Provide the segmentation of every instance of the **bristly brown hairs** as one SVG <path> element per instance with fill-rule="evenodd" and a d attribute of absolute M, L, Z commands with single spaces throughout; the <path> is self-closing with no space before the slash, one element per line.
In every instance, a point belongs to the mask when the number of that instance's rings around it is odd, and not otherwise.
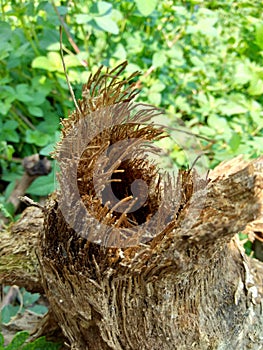
<path fill-rule="evenodd" d="M 56 320 L 71 344 L 72 350 L 132 350 L 136 349 L 153 350 L 182 350 L 249 349 L 253 338 L 254 345 L 253 350 L 258 350 L 262 342 L 262 306 L 256 304 L 257 290 L 252 281 L 250 270 L 234 239 L 235 234 L 244 228 L 245 224 L 253 220 L 258 212 L 258 202 L 262 202 L 262 161 L 255 160 L 248 165 L 238 159 L 227 163 L 210 175 L 211 181 L 201 178 L 195 169 L 180 170 L 177 176 L 169 176 L 163 180 L 158 168 L 145 154 L 147 143 L 163 138 L 163 128 L 151 122 L 161 111 L 154 107 L 134 103 L 137 92 L 132 82 L 137 73 L 123 80 L 121 75 L 128 63 L 124 62 L 114 69 L 100 68 L 89 79 L 82 92 L 82 100 L 76 101 L 78 108 L 63 122 L 62 138 L 54 153 L 60 167 L 60 189 L 50 197 L 45 207 L 44 229 L 40 233 L 38 250 L 43 286 Z M 145 194 L 148 189 L 147 196 L 140 198 L 139 193 Z M 140 207 L 135 207 L 141 198 Z M 134 182 L 138 187 L 133 189 Z"/>

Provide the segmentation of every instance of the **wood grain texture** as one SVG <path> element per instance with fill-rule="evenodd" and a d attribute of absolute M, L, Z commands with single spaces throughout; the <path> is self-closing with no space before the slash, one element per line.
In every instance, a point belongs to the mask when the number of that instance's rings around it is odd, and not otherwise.
<path fill-rule="evenodd" d="M 261 349 L 263 341 L 263 313 L 262 280 L 263 264 L 246 256 L 236 236 L 261 218 L 263 210 L 263 157 L 247 162 L 240 157 L 221 164 L 204 179 L 194 170 L 180 170 L 177 178 L 165 183 L 161 183 L 152 164 L 146 161 L 131 160 L 118 162 L 114 187 L 124 204 L 128 199 L 130 184 L 140 176 L 148 183 L 153 179 L 153 184 L 143 208 L 126 215 L 110 208 L 97 197 L 92 175 L 97 159 L 109 145 L 129 139 L 157 140 L 163 131 L 149 124 L 138 127 L 139 123 L 149 121 L 158 110 L 145 107 L 135 111 L 130 104 L 136 94 L 130 82 L 134 75 L 126 80 L 119 79 L 125 67 L 125 63 L 115 69 L 104 73 L 101 68 L 83 88 L 83 97 L 79 104 L 81 112 L 74 112 L 63 124 L 62 138 L 54 155 L 61 163 L 60 184 L 63 190 L 51 194 L 42 212 L 39 208 L 29 208 L 18 222 L 1 234 L 0 263 L 0 282 L 5 283 L 25 284 L 30 290 L 43 289 L 50 303 L 50 312 L 39 326 L 39 334 L 51 330 L 56 333 L 56 324 L 60 327 L 72 350 L 132 350 L 136 349 L 153 350 L 187 350 L 191 349 L 204 350 Z M 98 221 L 108 227 L 123 228 L 125 245 L 119 246 L 117 238 L 105 236 L 105 226 L 97 225 Z M 113 115 L 119 121 L 84 144 L 85 139 L 97 126 L 96 122 L 107 126 Z M 100 174 L 96 186 L 104 195 L 105 174 Z M 155 226 L 149 224 L 157 211 L 159 216 Z M 143 230 L 137 229 L 144 222 Z M 161 200 L 165 190 L 165 201 Z M 90 213 L 97 219 L 92 221 Z M 131 110 L 135 123 L 131 119 Z"/>

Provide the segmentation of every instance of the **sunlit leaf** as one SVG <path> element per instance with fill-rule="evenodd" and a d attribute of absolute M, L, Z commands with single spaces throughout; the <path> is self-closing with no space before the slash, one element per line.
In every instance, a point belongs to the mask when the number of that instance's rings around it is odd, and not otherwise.
<path fill-rule="evenodd" d="M 117 24 L 108 16 L 104 16 L 102 17 L 95 17 L 94 20 L 98 26 L 100 28 L 104 31 L 117 35 L 119 33 L 119 29 Z"/>
<path fill-rule="evenodd" d="M 258 46 L 263 50 L 263 25 L 261 22 L 260 24 L 256 26 L 256 31 L 255 36 L 256 40 L 255 41 Z"/>
<path fill-rule="evenodd" d="M 248 93 L 253 96 L 257 96 L 263 94 L 263 80 L 255 76 L 254 76 L 250 83 L 250 85 L 248 89 Z"/>
<path fill-rule="evenodd" d="M 145 16 L 149 16 L 155 9 L 158 2 L 157 0 L 135 0 L 136 6 L 137 4 L 138 9 L 144 17 Z"/>
<path fill-rule="evenodd" d="M 156 68 L 160 67 L 164 65 L 167 59 L 165 53 L 162 51 L 154 53 L 152 60 L 153 67 L 154 65 Z"/>
<path fill-rule="evenodd" d="M 112 4 L 108 2 L 104 1 L 98 1 L 97 3 L 97 7 L 99 14 L 103 16 L 109 14 L 111 12 L 112 8 Z"/>
<path fill-rule="evenodd" d="M 76 14 L 75 19 L 76 17 L 76 23 L 79 24 L 85 24 L 92 20 L 93 17 L 91 15 L 87 14 Z"/>
<path fill-rule="evenodd" d="M 229 141 L 229 145 L 231 148 L 234 153 L 239 147 L 241 140 L 241 136 L 239 134 L 235 133 L 234 132 L 230 140 Z"/>
<path fill-rule="evenodd" d="M 48 52 L 47 56 L 39 56 L 34 59 L 32 63 L 32 67 L 35 68 L 40 68 L 51 72 L 56 71 L 63 71 L 62 62 L 59 53 L 55 52 Z"/>

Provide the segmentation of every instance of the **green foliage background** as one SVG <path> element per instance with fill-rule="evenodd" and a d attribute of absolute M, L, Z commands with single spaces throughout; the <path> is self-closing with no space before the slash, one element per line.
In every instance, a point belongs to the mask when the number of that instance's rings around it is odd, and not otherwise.
<path fill-rule="evenodd" d="M 0 208 L 6 217 L 13 218 L 13 208 L 7 201 L 16 181 L 21 177 L 23 172 L 21 161 L 24 157 L 38 152 L 47 157 L 59 138 L 60 131 L 59 120 L 68 116 L 73 107 L 61 61 L 59 49 L 59 27 L 62 23 L 68 31 L 63 33 L 63 43 L 69 78 L 77 98 L 81 98 L 81 87 L 91 72 L 95 72 L 101 64 L 112 67 L 128 59 L 127 75 L 137 70 L 141 71 L 139 100 L 162 107 L 167 111 L 171 126 L 180 127 L 182 122 L 194 133 L 213 139 L 213 144 L 201 139 L 200 141 L 206 153 L 205 159 L 211 168 L 223 160 L 229 159 L 239 154 L 252 158 L 263 154 L 263 22 L 262 1 L 257 0 L 165 1 L 149 0 L 80 1 L 40 0 L 33 1 L 19 0 L 0 0 L 0 170 L 1 174 L 0 189 Z M 45 196 L 55 189 L 54 168 L 51 174 L 36 179 L 26 192 L 34 197 Z M 167 146 L 178 165 L 185 165 L 184 151 L 177 145 L 171 144 Z M 29 335 L 23 332 L 18 334 L 8 349 L 20 349 Z M 44 338 L 31 345 L 24 345 L 23 349 L 56 348 L 51 343 L 48 348 Z M 4 348 L 2 335 L 0 333 L 0 349 Z M 251 246 L 246 246 L 247 252 L 251 253 Z M 7 311 L 17 312 L 10 307 Z"/>
<path fill-rule="evenodd" d="M 207 141 L 200 141 L 207 152 L 206 156 L 209 166 L 213 167 L 221 161 L 242 153 L 249 157 L 256 157 L 263 153 L 263 63 L 263 17 L 261 1 L 251 0 L 227 1 L 222 0 L 198 1 L 117 0 L 113 1 L 49 1 L 1 0 L 0 30 L 1 34 L 0 49 L 0 133 L 1 194 L 0 202 L 5 215 L 12 215 L 12 208 L 5 203 L 16 181 L 22 174 L 21 158 L 37 152 L 48 156 L 59 136 L 59 119 L 67 116 L 73 105 L 66 82 L 59 53 L 59 28 L 62 20 L 75 45 L 75 50 L 64 31 L 63 38 L 65 59 L 69 77 L 77 98 L 81 96 L 81 86 L 86 80 L 90 72 L 94 72 L 102 64 L 112 67 L 126 59 L 130 62 L 126 74 L 141 70 L 140 85 L 142 89 L 139 100 L 165 108 L 173 126 L 178 127 L 177 117 L 195 133 L 211 138 L 214 142 L 211 147 Z M 32 196 L 44 196 L 54 190 L 54 170 L 50 175 L 36 179 L 27 192 Z M 185 159 L 182 150 L 176 145 L 170 145 L 170 150 L 179 165 L 183 165 Z"/>

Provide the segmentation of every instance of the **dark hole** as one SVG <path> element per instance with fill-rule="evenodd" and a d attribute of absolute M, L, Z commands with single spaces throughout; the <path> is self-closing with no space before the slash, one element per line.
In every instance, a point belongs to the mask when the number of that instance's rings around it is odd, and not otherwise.
<path fill-rule="evenodd" d="M 116 204 L 116 201 L 120 201 L 130 196 L 137 197 L 138 201 L 129 210 L 126 215 L 129 221 L 137 225 L 141 225 L 143 223 L 158 210 L 158 193 L 153 193 L 150 189 L 152 185 L 152 178 L 146 174 L 139 168 L 134 168 L 132 162 L 128 161 L 123 161 L 117 170 L 122 170 L 122 172 L 113 172 L 110 183 L 107 185 L 102 193 L 102 198 L 104 205 L 109 201 Z M 118 218 L 122 214 L 123 210 L 113 211 L 113 214 Z M 132 187 L 135 183 L 135 188 Z"/>

